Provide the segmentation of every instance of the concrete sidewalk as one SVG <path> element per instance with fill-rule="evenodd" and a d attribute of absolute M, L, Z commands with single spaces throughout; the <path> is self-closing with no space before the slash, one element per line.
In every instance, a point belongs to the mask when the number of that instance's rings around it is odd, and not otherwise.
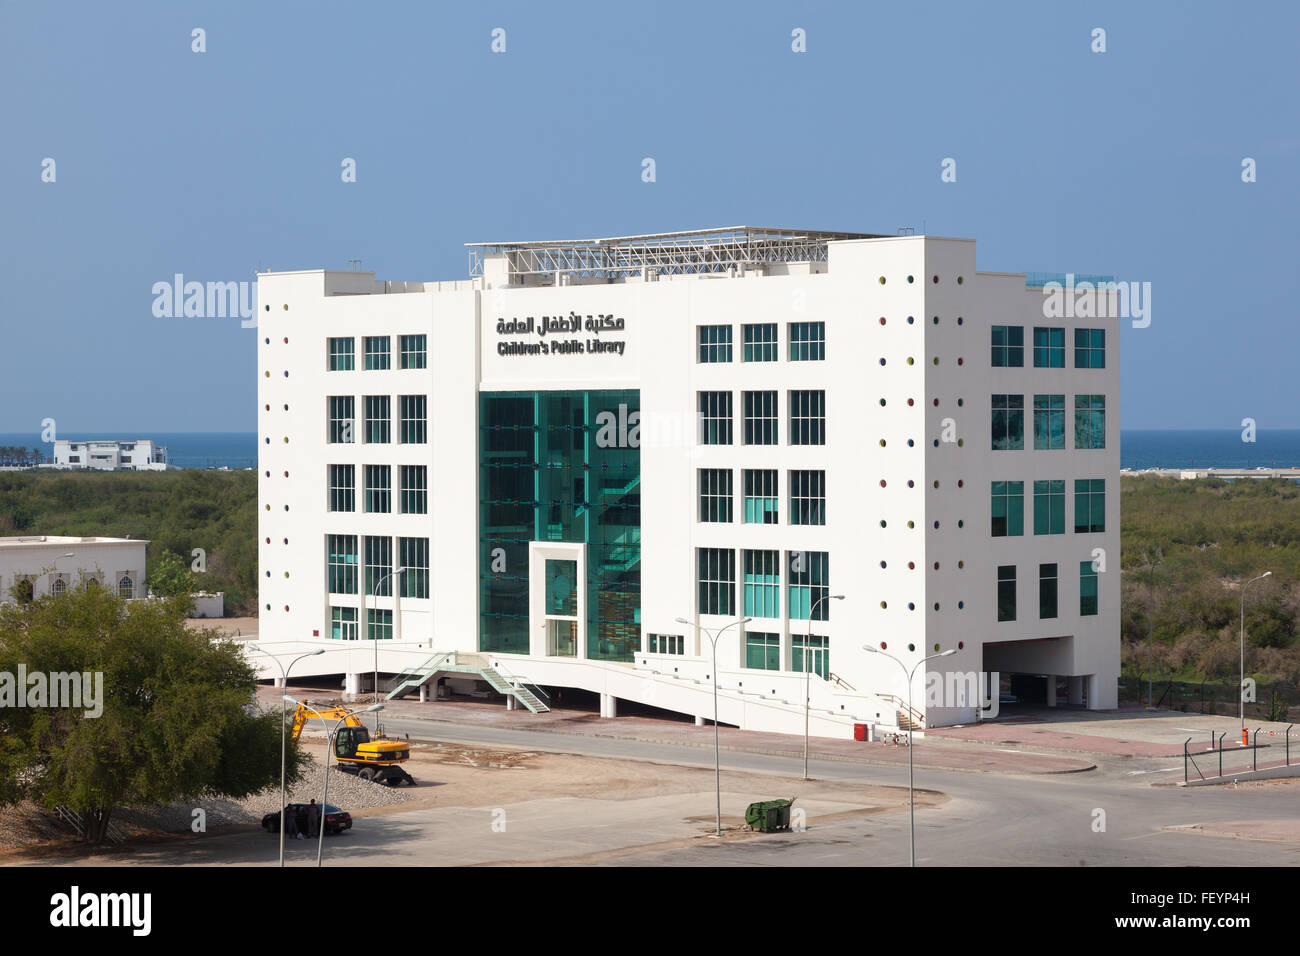
<path fill-rule="evenodd" d="M 522 709 L 510 711 L 503 704 L 460 700 L 423 703 L 401 700 L 386 703 L 383 714 L 387 720 L 418 720 L 430 723 L 430 733 L 436 735 L 436 725 L 525 730 L 580 737 L 634 740 L 644 742 L 707 749 L 714 747 L 713 726 L 696 726 L 693 722 L 644 717 L 602 718 L 592 711 L 560 709 L 537 715 Z M 914 761 L 918 768 L 1000 773 L 1049 774 L 1094 770 L 1092 761 L 1069 755 L 1011 752 L 971 746 L 961 741 L 948 742 L 916 738 Z M 811 759 L 906 767 L 909 748 L 892 744 L 812 737 L 810 741 Z M 729 751 L 803 757 L 803 737 L 719 727 L 720 748 Z M 304 687 L 291 687 L 292 695 L 323 700 L 339 692 L 316 692 Z M 259 699 L 269 706 L 279 702 L 280 692 L 275 687 L 259 687 Z"/>

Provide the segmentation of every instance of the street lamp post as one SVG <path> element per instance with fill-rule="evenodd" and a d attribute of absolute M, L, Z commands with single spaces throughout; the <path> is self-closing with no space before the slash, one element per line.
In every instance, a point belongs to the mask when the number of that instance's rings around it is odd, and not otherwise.
<path fill-rule="evenodd" d="M 721 837 L 720 766 L 720 748 L 718 724 L 718 690 L 716 646 L 721 634 L 729 628 L 747 623 L 753 618 L 743 618 L 729 624 L 718 630 L 716 634 L 712 634 L 706 629 L 679 616 L 675 622 L 694 627 L 706 635 L 711 641 L 712 653 L 713 701 L 714 709 L 713 722 L 714 726 L 715 748 L 716 837 Z"/>
<path fill-rule="evenodd" d="M 315 656 L 325 653 L 325 649 L 319 648 L 300 655 L 291 660 L 286 669 L 276 657 L 260 647 L 249 645 L 252 650 L 265 654 L 278 666 L 282 676 L 282 687 L 285 692 L 282 696 L 281 745 L 280 817 L 279 866 L 284 867 L 285 783 L 286 761 L 285 727 L 286 717 L 286 704 L 290 699 L 287 694 L 287 676 L 293 665 L 298 660 L 308 656 Z"/>
<path fill-rule="evenodd" d="M 809 737 L 810 715 L 810 678 L 812 651 L 811 640 L 812 622 L 815 618 L 817 609 L 820 604 L 828 599 L 843 600 L 846 596 L 839 594 L 837 595 L 823 595 L 814 602 L 810 610 L 804 654 L 805 690 L 805 728 L 803 780 L 809 780 Z"/>
<path fill-rule="evenodd" d="M 1251 579 L 1242 585 L 1241 598 L 1240 660 L 1239 705 L 1239 712 L 1242 732 L 1245 732 L 1244 711 L 1244 602 L 1246 590 L 1250 583 L 1271 576 L 1271 571 L 1267 571 Z"/>
<path fill-rule="evenodd" d="M 367 618 L 366 597 L 366 585 L 363 572 L 360 600 L 361 621 L 360 625 L 363 629 L 363 633 L 369 636 L 370 630 Z M 372 641 L 374 650 L 374 686 L 375 702 L 379 702 L 378 663 L 378 631 Z M 389 578 L 406 573 L 407 568 L 399 567 L 378 579 L 375 583 L 374 589 L 377 596 L 381 596 L 382 584 Z M 400 586 L 394 589 L 395 610 L 394 608 L 395 634 L 400 634 Z M 376 714 L 376 725 L 375 732 L 378 737 L 379 731 L 378 713 Z"/>
<path fill-rule="evenodd" d="M 328 781 L 330 754 L 332 747 L 332 740 L 340 724 L 353 714 L 359 714 L 383 709 L 383 704 L 377 702 L 366 708 L 347 712 L 336 720 L 332 728 L 327 727 L 327 736 L 326 741 L 324 779 L 320 809 L 320 817 L 318 829 L 318 849 L 317 868 L 322 867 L 323 847 L 323 838 L 326 827 L 325 823 L 328 789 Z M 303 700 L 302 705 L 312 712 L 325 725 L 326 721 L 319 712 L 310 706 L 310 702 Z M 286 695 L 285 700 L 289 702 L 299 703 Z"/>
<path fill-rule="evenodd" d="M 929 660 L 956 654 L 955 648 L 923 658 L 909 672 L 902 660 L 872 645 L 863 645 L 863 650 L 891 658 L 902 668 L 907 678 L 908 688 L 908 724 L 909 775 L 910 863 L 912 867 L 916 867 L 915 846 L 914 785 L 914 766 L 912 740 L 912 732 L 914 723 L 912 707 L 912 684 L 916 669 Z"/>

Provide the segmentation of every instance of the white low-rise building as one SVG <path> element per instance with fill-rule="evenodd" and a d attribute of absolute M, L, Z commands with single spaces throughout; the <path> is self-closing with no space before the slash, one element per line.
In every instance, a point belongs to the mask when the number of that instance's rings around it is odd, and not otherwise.
<path fill-rule="evenodd" d="M 142 598 L 146 596 L 146 552 L 148 540 L 121 538 L 61 536 L 0 536 L 0 600 L 12 601 L 58 593 L 83 581 L 94 581 L 126 598 Z"/>
<path fill-rule="evenodd" d="M 721 721 L 748 728 L 803 732 L 805 680 L 810 684 L 812 733 L 847 737 L 857 723 L 906 726 L 911 682 L 911 721 L 923 727 L 971 721 L 997 711 L 997 673 L 1020 699 L 1113 709 L 1119 670 L 1119 328 L 1116 317 L 1061 318 L 1026 274 L 977 272 L 974 240 L 740 228 L 599 240 L 473 245 L 468 280 L 388 283 L 362 271 L 262 273 L 258 293 L 260 630 L 263 646 L 323 646 L 332 652 L 295 663 L 295 675 L 342 673 L 353 691 L 369 676 L 375 638 L 383 672 L 421 675 L 446 663 L 539 686 L 599 692 L 604 715 L 616 715 L 620 699 L 708 719 L 717 676 Z"/>
<path fill-rule="evenodd" d="M 147 439 L 140 439 L 133 441 L 113 440 L 73 441 L 60 439 L 53 442 L 52 463 L 55 468 L 113 470 L 124 469 L 142 471 L 165 470 L 167 466 L 167 448 Z"/>

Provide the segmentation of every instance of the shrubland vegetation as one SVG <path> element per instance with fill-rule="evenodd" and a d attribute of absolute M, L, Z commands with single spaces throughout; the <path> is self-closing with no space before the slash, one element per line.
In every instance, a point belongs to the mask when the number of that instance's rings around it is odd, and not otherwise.
<path fill-rule="evenodd" d="M 148 538 L 147 558 L 149 583 L 156 593 L 176 594 L 193 563 L 192 550 L 203 549 L 207 571 L 192 575 L 193 588 L 225 592 L 226 613 L 233 616 L 257 614 L 257 555 L 256 472 L 248 471 L 171 470 L 164 472 L 70 472 L 36 471 L 0 472 L 0 535 L 67 535 Z"/>

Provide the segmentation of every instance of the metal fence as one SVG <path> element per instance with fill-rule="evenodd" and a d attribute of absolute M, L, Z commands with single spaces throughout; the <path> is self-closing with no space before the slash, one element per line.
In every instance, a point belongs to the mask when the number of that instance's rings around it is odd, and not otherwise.
<path fill-rule="evenodd" d="M 1156 678 L 1151 683 L 1151 706 L 1160 709 L 1197 713 L 1236 716 L 1240 706 L 1238 685 L 1234 682 L 1198 682 Z M 1255 700 L 1245 702 L 1245 716 L 1257 720 L 1287 722 L 1300 719 L 1300 692 L 1295 685 L 1280 681 L 1267 684 L 1258 684 L 1255 689 Z M 1125 675 L 1119 680 L 1119 702 L 1148 704 L 1148 680 L 1144 677 Z"/>

